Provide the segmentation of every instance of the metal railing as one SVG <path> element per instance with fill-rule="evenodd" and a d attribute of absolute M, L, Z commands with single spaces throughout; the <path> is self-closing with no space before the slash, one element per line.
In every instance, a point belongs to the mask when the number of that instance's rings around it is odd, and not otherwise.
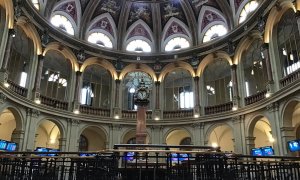
<path fill-rule="evenodd" d="M 190 150 L 186 151 L 180 150 L 148 150 L 129 149 L 123 150 L 119 149 L 108 152 L 96 152 L 84 153 L 85 157 L 79 157 L 78 153 L 57 153 L 58 156 L 52 156 L 54 153 L 26 153 L 22 152 L 16 153 L 0 153 L 0 180 L 22 179 L 71 180 L 79 179 L 86 180 L 144 180 L 148 179 L 155 180 L 246 180 L 258 179 L 262 180 L 267 179 L 289 180 L 300 179 L 300 157 L 256 157 L 214 152 L 201 152 L 197 150 Z M 128 152 L 132 152 L 130 156 Z"/>

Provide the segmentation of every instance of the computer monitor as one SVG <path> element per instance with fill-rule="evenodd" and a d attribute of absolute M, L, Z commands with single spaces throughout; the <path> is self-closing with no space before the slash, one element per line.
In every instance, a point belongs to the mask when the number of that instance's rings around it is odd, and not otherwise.
<path fill-rule="evenodd" d="M 49 152 L 49 149 L 44 147 L 37 147 L 35 150 L 35 152 Z M 47 156 L 47 154 L 36 154 L 39 156 Z"/>
<path fill-rule="evenodd" d="M 187 154 L 182 154 L 172 153 L 171 156 L 172 156 L 171 161 L 175 163 L 179 161 L 179 162 L 183 161 L 188 160 L 189 155 Z"/>
<path fill-rule="evenodd" d="M 262 149 L 262 152 L 263 156 L 273 156 L 274 154 L 274 150 L 271 146 L 268 146 L 260 148 Z"/>
<path fill-rule="evenodd" d="M 124 154 L 124 159 L 127 161 L 133 161 L 134 160 L 135 152 L 127 152 L 125 153 Z"/>
<path fill-rule="evenodd" d="M 49 152 L 59 152 L 61 150 L 57 149 L 49 149 L 48 153 Z M 59 155 L 55 153 L 53 154 L 48 154 L 48 156 L 55 157 L 53 156 L 57 156 Z"/>
<path fill-rule="evenodd" d="M 11 151 L 11 152 L 16 150 L 17 144 L 13 142 L 8 142 L 7 146 L 6 147 L 6 151 Z"/>
<path fill-rule="evenodd" d="M 300 151 L 300 144 L 299 140 L 295 140 L 291 141 L 288 141 L 288 147 L 291 152 L 293 152 Z"/>
<path fill-rule="evenodd" d="M 251 150 L 251 155 L 254 156 L 263 156 L 263 153 L 261 148 L 254 148 L 252 149 Z"/>
<path fill-rule="evenodd" d="M 0 140 L 0 150 L 6 150 L 6 147 L 8 142 L 4 140 Z"/>
<path fill-rule="evenodd" d="M 82 153 L 81 153 L 78 155 L 81 157 L 94 157 L 98 155 L 96 154 Z"/>

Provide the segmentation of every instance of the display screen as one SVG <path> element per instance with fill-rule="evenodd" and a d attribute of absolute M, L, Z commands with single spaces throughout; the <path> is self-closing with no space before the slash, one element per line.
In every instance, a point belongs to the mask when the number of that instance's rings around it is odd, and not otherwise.
<path fill-rule="evenodd" d="M 270 156 L 274 155 L 274 151 L 272 147 L 271 146 L 268 146 L 260 148 L 262 149 L 263 156 Z"/>
<path fill-rule="evenodd" d="M 6 150 L 9 151 L 15 151 L 17 146 L 17 144 L 12 142 L 9 142 L 7 145 Z"/>
<path fill-rule="evenodd" d="M 128 152 L 124 154 L 124 159 L 128 161 L 133 161 L 134 160 L 135 152 Z"/>
<path fill-rule="evenodd" d="M 57 149 L 49 149 L 49 152 L 59 152 L 61 150 Z M 53 157 L 54 156 L 58 156 L 58 154 L 49 154 L 47 155 Z"/>
<path fill-rule="evenodd" d="M 35 151 L 36 152 L 48 152 L 49 151 L 48 148 L 42 147 L 37 147 Z M 36 154 L 39 156 L 47 156 L 47 154 Z"/>
<path fill-rule="evenodd" d="M 171 161 L 177 163 L 175 162 L 181 161 L 188 160 L 188 156 L 189 158 L 188 154 L 181 154 L 173 153 L 171 154 L 172 156 Z"/>
<path fill-rule="evenodd" d="M 253 148 L 251 151 L 252 156 L 262 156 L 263 154 L 262 149 L 260 148 Z"/>
<path fill-rule="evenodd" d="M 289 141 L 288 144 L 289 150 L 292 152 L 300 151 L 300 144 L 298 140 L 292 140 L 294 141 Z"/>
<path fill-rule="evenodd" d="M 86 153 L 82 153 L 78 155 L 81 157 L 94 157 L 98 154 L 90 154 Z"/>
<path fill-rule="evenodd" d="M 0 150 L 6 150 L 7 142 L 8 141 L 0 140 Z"/>

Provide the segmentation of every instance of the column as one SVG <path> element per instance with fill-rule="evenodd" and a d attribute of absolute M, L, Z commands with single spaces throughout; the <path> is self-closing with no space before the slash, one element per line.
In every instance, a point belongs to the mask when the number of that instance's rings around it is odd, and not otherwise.
<path fill-rule="evenodd" d="M 160 100 L 160 86 L 161 82 L 160 81 L 156 81 L 155 84 L 155 108 L 152 114 L 153 119 L 156 120 L 160 120 L 161 118 Z"/>
<path fill-rule="evenodd" d="M 38 63 L 36 75 L 35 79 L 34 90 L 33 88 L 34 94 L 34 101 L 39 104 L 40 102 L 40 88 L 42 73 L 43 69 L 44 57 L 43 55 L 39 55 L 38 58 Z"/>
<path fill-rule="evenodd" d="M 262 53 L 261 51 L 264 60 L 265 60 L 267 74 L 268 82 L 266 89 L 267 87 L 267 93 L 273 93 L 274 91 L 274 82 L 272 74 L 272 69 L 270 60 L 269 51 L 269 44 L 266 43 L 262 45 L 261 49 Z"/>
<path fill-rule="evenodd" d="M 246 154 L 249 155 L 251 154 L 251 149 L 255 147 L 255 137 L 247 137 L 245 138 L 246 144 Z"/>
<path fill-rule="evenodd" d="M 233 103 L 233 108 L 238 108 L 239 106 L 239 95 L 238 88 L 237 73 L 237 65 L 233 64 L 231 67 L 231 71 L 232 83 L 232 87 Z"/>
<path fill-rule="evenodd" d="M 245 134 L 243 124 L 244 126 L 244 116 L 242 115 L 240 116 L 234 117 L 232 118 L 234 130 L 233 132 L 234 138 L 234 151 L 235 153 L 246 154 L 245 146 L 244 142 L 245 144 L 244 138 L 245 140 Z"/>
<path fill-rule="evenodd" d="M 73 112 L 76 114 L 78 114 L 80 110 L 80 106 L 81 90 L 81 86 L 82 72 L 78 71 L 76 73 L 75 91 L 74 95 L 73 108 Z"/>
<path fill-rule="evenodd" d="M 12 141 L 17 143 L 18 147 L 17 146 L 17 151 L 21 151 L 23 150 L 23 146 L 24 136 L 25 132 L 21 130 L 14 130 L 12 134 L 12 138 L 11 136 Z"/>
<path fill-rule="evenodd" d="M 121 81 L 120 79 L 116 79 L 115 82 L 115 101 L 114 105 L 113 114 L 115 119 L 119 119 L 121 115 L 121 111 L 119 103 L 120 103 L 119 97 L 120 98 L 119 94 Z"/>
<path fill-rule="evenodd" d="M 283 152 L 284 157 L 285 156 L 291 156 L 294 154 L 292 153 L 288 150 L 287 145 L 288 141 L 294 140 L 296 139 L 294 129 L 294 127 L 281 127 L 280 129 L 282 137 L 281 135 L 282 140 Z"/>
<path fill-rule="evenodd" d="M 60 138 L 59 141 L 59 147 L 60 151 L 65 152 L 67 151 L 66 142 L 67 141 L 66 138 Z"/>
<path fill-rule="evenodd" d="M 193 145 L 199 146 L 204 145 L 204 123 L 195 123 L 191 125 L 193 129 L 193 137 L 192 142 L 193 140 Z"/>
<path fill-rule="evenodd" d="M 73 152 L 74 152 L 78 151 L 79 145 L 79 136 L 80 138 L 79 129 L 80 121 L 75 119 L 69 119 L 67 120 L 68 122 L 67 136 L 66 139 L 67 139 L 66 144 L 66 151 Z"/>
<path fill-rule="evenodd" d="M 26 118 L 25 131 L 23 145 L 22 150 L 20 146 L 20 150 L 27 151 L 33 151 L 35 147 L 36 133 L 37 125 L 37 121 L 40 114 L 40 112 L 39 111 L 34 109 L 28 108 L 26 114 Z"/>
<path fill-rule="evenodd" d="M 194 90 L 194 116 L 197 117 L 200 115 L 200 110 L 199 95 L 199 76 L 195 76 L 194 79 L 194 87 L 195 85 Z"/>
<path fill-rule="evenodd" d="M 146 137 L 147 136 L 146 129 L 146 116 L 147 106 L 139 105 L 138 104 L 137 116 L 136 133 L 136 144 L 146 144 Z"/>
<path fill-rule="evenodd" d="M 7 70 L 8 62 L 10 58 L 11 54 L 11 49 L 13 41 L 14 36 L 15 38 L 15 33 L 14 29 L 9 29 L 8 36 L 8 38 L 5 51 L 3 60 L 0 72 L 0 79 L 1 83 L 2 83 L 7 87 L 10 85 L 7 82 L 8 78 L 8 74 Z"/>

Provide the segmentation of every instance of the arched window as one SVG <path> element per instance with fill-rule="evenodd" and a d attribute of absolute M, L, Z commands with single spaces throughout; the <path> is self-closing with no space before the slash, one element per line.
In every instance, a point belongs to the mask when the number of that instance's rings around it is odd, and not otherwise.
<path fill-rule="evenodd" d="M 207 66 L 204 71 L 204 86 L 205 84 L 203 91 L 206 92 L 206 105 L 211 106 L 222 104 L 232 101 L 232 88 L 231 73 L 231 69 L 230 65 L 227 60 L 218 58 L 213 60 L 214 61 L 207 65 Z"/>
<path fill-rule="evenodd" d="M 144 82 L 146 87 L 149 89 L 150 96 L 149 98 L 151 99 L 153 82 L 151 76 L 144 72 L 141 72 L 137 71 L 135 72 L 131 72 L 126 75 L 123 81 L 124 85 L 123 86 L 123 99 L 124 105 L 123 103 L 123 108 L 127 110 L 137 110 L 137 106 L 134 103 L 134 94 L 137 89 L 138 88 L 141 81 L 143 79 Z M 149 107 L 151 107 L 151 101 L 150 102 Z"/>
<path fill-rule="evenodd" d="M 109 109 L 110 107 L 111 93 L 110 95 L 111 90 L 112 78 L 109 72 L 105 69 L 98 65 L 93 65 L 86 68 L 83 74 L 83 83 L 81 93 L 81 104 L 96 107 Z"/>
<path fill-rule="evenodd" d="M 59 28 L 71 35 L 74 35 L 74 28 L 71 23 L 65 16 L 61 15 L 55 15 L 51 18 L 51 22 L 54 26 Z"/>
<path fill-rule="evenodd" d="M 13 40 L 11 51 L 10 59 L 8 62 L 8 72 L 9 72 L 8 76 L 9 80 L 10 80 L 22 87 L 26 87 L 27 79 L 27 77 L 30 65 L 34 50 L 34 47 L 33 42 L 25 33 L 21 28 L 17 27 L 16 30 L 16 35 L 14 39 Z"/>
<path fill-rule="evenodd" d="M 67 102 L 68 100 L 68 92 L 71 73 L 71 65 L 70 61 L 65 58 L 60 52 L 52 50 L 51 50 L 46 53 L 44 60 L 43 72 L 41 82 L 41 94 L 45 96 L 63 101 Z"/>
<path fill-rule="evenodd" d="M 259 39 L 258 39 L 253 42 L 252 42 L 251 46 L 246 49 L 248 50 L 244 52 L 242 56 L 242 63 L 244 71 L 245 89 L 246 97 L 253 95 L 266 89 L 267 81 L 268 81 L 267 77 L 267 73 L 265 61 L 264 57 L 261 52 L 262 52 L 261 47 L 263 42 Z"/>
<path fill-rule="evenodd" d="M 112 48 L 113 48 L 113 45 L 111 39 L 106 35 L 102 33 L 98 32 L 90 34 L 88 38 L 88 42 L 95 44 L 101 47 Z"/>
<path fill-rule="evenodd" d="M 164 92 L 165 108 L 167 110 L 190 109 L 194 107 L 194 99 L 193 86 L 192 84 L 193 80 L 191 74 L 186 70 L 181 69 L 177 69 L 167 74 L 165 81 L 164 79 L 165 94 Z"/>
<path fill-rule="evenodd" d="M 206 31 L 203 39 L 203 43 L 208 42 L 217 38 L 226 34 L 227 34 L 228 30 L 227 29 L 224 25 L 215 25 L 213 26 Z"/>
<path fill-rule="evenodd" d="M 80 135 L 79 144 L 79 150 L 80 152 L 84 151 L 88 151 L 88 140 L 84 135 Z"/>
<path fill-rule="evenodd" d="M 277 30 L 277 38 L 279 54 L 282 69 L 283 77 L 284 77 L 294 72 L 300 68 L 300 62 L 299 58 L 300 48 L 300 39 L 298 27 L 297 22 L 294 11 L 292 10 L 288 10 L 281 19 L 278 25 Z"/>
<path fill-rule="evenodd" d="M 184 49 L 190 47 L 190 44 L 186 38 L 180 37 L 176 37 L 172 39 L 168 41 L 168 42 L 165 47 L 165 51 L 174 51 Z"/>
<path fill-rule="evenodd" d="M 38 0 L 31 0 L 32 3 L 37 10 L 41 9 L 40 8 L 40 6 Z"/>
<path fill-rule="evenodd" d="M 258 6 L 258 2 L 254 0 L 253 0 L 249 2 L 244 6 L 244 7 L 241 12 L 239 18 L 239 23 L 241 23 L 245 21 L 250 13 L 254 11 Z"/>
<path fill-rule="evenodd" d="M 134 40 L 130 42 L 129 42 L 126 48 L 127 51 L 139 53 L 147 53 L 151 52 L 151 46 L 146 41 L 142 40 Z"/>

